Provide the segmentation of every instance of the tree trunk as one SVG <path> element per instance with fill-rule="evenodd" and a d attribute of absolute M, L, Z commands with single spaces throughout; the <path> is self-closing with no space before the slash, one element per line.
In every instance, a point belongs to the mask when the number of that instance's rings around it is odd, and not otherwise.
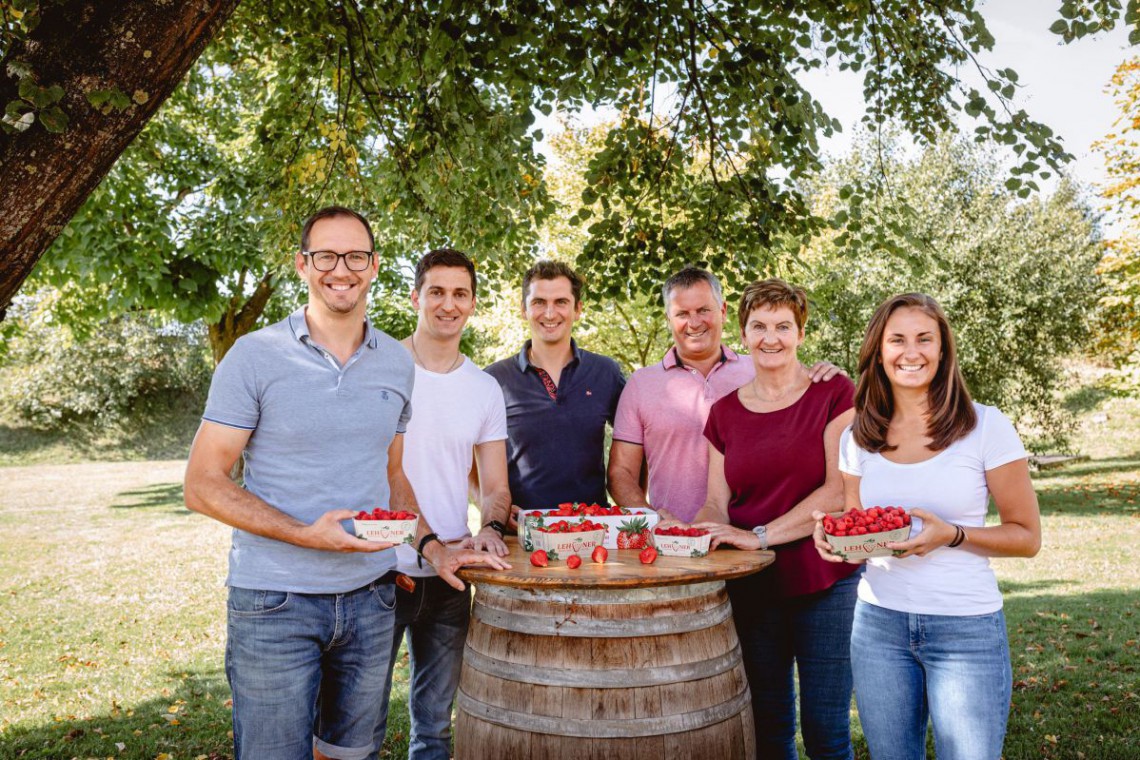
<path fill-rule="evenodd" d="M 7 75 L 9 63 L 17 61 L 31 67 L 39 87 L 58 85 L 66 92 L 60 105 L 70 121 L 62 134 L 49 133 L 38 120 L 24 132 L 0 135 L 0 320 L 32 268 L 129 144 L 166 99 L 236 7 L 240 0 L 179 0 L 171 3 L 152 0 L 69 0 L 59 4 L 45 3 L 42 19 L 29 38 L 9 49 L 0 64 L 0 108 L 19 98 L 17 78 Z M 118 89 L 130 102 L 128 107 L 105 114 L 88 103 L 88 93 Z"/>
<path fill-rule="evenodd" d="M 225 312 L 217 322 L 208 325 L 208 333 L 215 366 L 219 363 L 237 339 L 251 330 L 263 312 L 275 289 L 272 273 L 267 273 L 259 282 L 253 294 L 243 302 L 241 294 L 235 295 L 230 301 Z"/>

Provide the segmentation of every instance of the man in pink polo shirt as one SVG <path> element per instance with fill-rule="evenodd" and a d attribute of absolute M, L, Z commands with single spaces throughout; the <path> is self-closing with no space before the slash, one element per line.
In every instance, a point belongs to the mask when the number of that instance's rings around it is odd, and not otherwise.
<path fill-rule="evenodd" d="M 661 361 L 633 372 L 621 395 L 616 414 L 608 468 L 609 490 L 615 503 L 625 506 L 653 506 L 664 518 L 690 522 L 705 502 L 708 473 L 708 444 L 702 433 L 712 404 L 754 378 L 753 362 L 722 344 L 722 336 L 727 309 L 719 281 L 709 271 L 688 265 L 665 281 L 663 297 L 674 343 Z M 810 371 L 813 381 L 828 380 L 841 370 L 827 362 L 819 362 Z M 641 478 L 643 463 L 648 462 L 648 495 Z"/>

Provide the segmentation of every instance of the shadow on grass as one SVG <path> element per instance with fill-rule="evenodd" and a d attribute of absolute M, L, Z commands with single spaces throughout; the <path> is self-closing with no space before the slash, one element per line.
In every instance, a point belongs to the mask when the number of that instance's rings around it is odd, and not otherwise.
<path fill-rule="evenodd" d="M 1064 397 L 1062 404 L 1063 408 L 1070 413 L 1079 414 L 1090 412 L 1098 408 L 1105 400 L 1115 397 L 1127 396 L 1129 394 L 1102 384 L 1092 384 L 1083 386 Z"/>
<path fill-rule="evenodd" d="M 1014 681 L 1013 703 L 1003 755 L 1008 758 L 1077 758 L 1108 760 L 1140 757 L 1140 701 L 1136 694 L 1140 660 L 1140 650 L 1135 639 L 1140 613 L 1140 598 L 1136 594 L 1118 590 L 1073 594 L 1039 592 L 1069 584 L 1066 580 L 1003 584 Z"/>
<path fill-rule="evenodd" d="M 79 757 L 114 757 L 120 760 L 152 760 L 164 752 L 172 758 L 207 758 L 211 760 L 227 760 L 233 757 L 230 693 L 223 670 L 169 673 L 170 680 L 180 681 L 179 687 L 159 698 L 132 705 L 117 705 L 107 712 L 80 718 L 54 719 L 39 725 L 16 724 L 9 727 L 0 740 L 0 757 L 27 760 L 55 760 Z M 407 757 L 408 731 L 406 668 L 403 684 L 395 684 L 390 702 L 387 738 L 381 753 L 382 759 Z"/>
<path fill-rule="evenodd" d="M 171 678 L 180 680 L 179 686 L 167 695 L 136 704 L 118 705 L 103 713 L 77 719 L 72 716 L 38 725 L 14 724 L 7 729 L 2 741 L 4 757 L 50 760 L 77 757 L 104 757 L 152 759 L 164 752 L 178 758 L 204 756 L 213 760 L 232 757 L 231 723 L 228 686 L 220 670 L 171 674 Z"/>
<path fill-rule="evenodd" d="M 184 505 L 183 488 L 181 483 L 170 483 L 166 484 L 157 484 L 121 492 L 116 495 L 114 502 L 110 505 L 110 509 L 133 509 L 166 508 L 180 514 L 192 514 Z"/>
<path fill-rule="evenodd" d="M 1110 475 L 1140 472 L 1140 453 L 1132 457 L 1079 463 L 1035 474 L 1034 481 L 1042 515 L 1091 516 L 1140 516 L 1140 480 L 1129 479 L 1113 480 Z M 1087 482 L 1078 482 L 1087 477 Z"/>

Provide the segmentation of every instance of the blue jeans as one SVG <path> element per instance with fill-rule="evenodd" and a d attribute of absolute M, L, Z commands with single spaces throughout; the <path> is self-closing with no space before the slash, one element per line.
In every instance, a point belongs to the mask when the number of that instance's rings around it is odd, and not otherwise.
<path fill-rule="evenodd" d="M 822 592 L 791 598 L 781 598 L 763 573 L 727 583 L 752 699 L 758 759 L 776 758 L 796 760 L 796 707 L 794 673 L 798 670 L 800 693 L 800 713 L 804 746 L 810 759 L 853 759 L 849 722 L 852 685 L 849 650 L 852 617 L 861 569 Z"/>
<path fill-rule="evenodd" d="M 239 760 L 312 760 L 314 745 L 328 756 L 342 760 L 364 760 L 373 750 L 374 736 L 386 690 L 382 679 L 389 669 L 394 620 L 395 592 L 393 583 L 377 581 L 355 591 L 338 594 L 309 594 L 230 588 L 228 601 L 226 671 L 232 692 L 235 757 Z"/>
<path fill-rule="evenodd" d="M 997 760 L 1001 755 L 1011 697 L 1012 677 L 1004 612 L 972 616 L 912 614 L 890 610 L 860 601 L 856 608 L 851 647 L 858 711 L 870 752 L 875 760 L 921 760 L 925 755 L 928 717 L 933 724 L 937 760 Z"/>
<path fill-rule="evenodd" d="M 459 684 L 463 653 L 471 611 L 470 587 L 460 593 L 436 576 L 415 578 L 416 587 L 413 593 L 397 587 L 396 621 L 387 681 L 390 687 L 385 693 L 383 709 L 385 721 L 378 726 L 376 747 L 380 748 L 386 729 L 386 720 L 392 674 L 401 639 L 406 637 L 411 672 L 408 702 L 411 725 L 408 757 L 412 760 L 448 760 L 450 753 L 452 704 Z"/>

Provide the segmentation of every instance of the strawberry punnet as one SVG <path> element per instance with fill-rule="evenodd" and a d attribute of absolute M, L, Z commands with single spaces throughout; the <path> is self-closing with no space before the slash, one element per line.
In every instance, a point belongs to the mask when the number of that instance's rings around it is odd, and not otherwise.
<path fill-rule="evenodd" d="M 883 507 L 875 506 L 868 509 L 854 508 L 837 517 L 825 516 L 822 522 L 825 533 L 834 536 L 854 536 L 885 532 L 910 525 L 911 518 L 901 507 L 889 506 Z"/>

